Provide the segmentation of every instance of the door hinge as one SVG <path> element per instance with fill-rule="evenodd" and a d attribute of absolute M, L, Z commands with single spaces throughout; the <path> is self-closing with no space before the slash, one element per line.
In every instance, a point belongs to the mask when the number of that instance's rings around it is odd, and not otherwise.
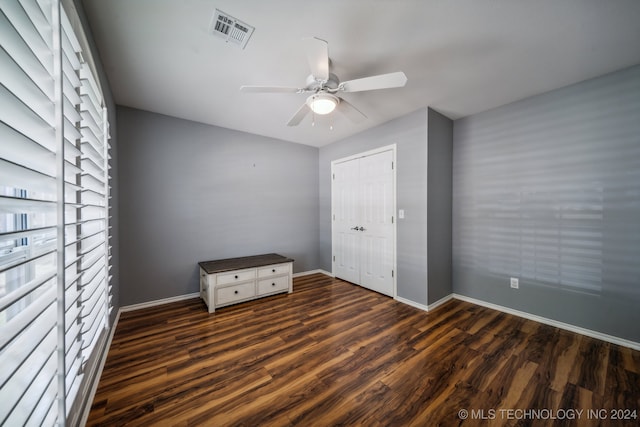
<path fill-rule="evenodd" d="M 332 179 L 335 180 L 335 173 L 332 174 Z"/>
<path fill-rule="evenodd" d="M 394 222 L 394 218 L 392 215 L 391 220 L 392 225 Z"/>
<path fill-rule="evenodd" d="M 392 160 L 391 164 L 391 168 L 393 171 L 394 167 L 394 163 Z"/>
<path fill-rule="evenodd" d="M 333 261 L 335 262 L 335 254 L 333 257 Z"/>
<path fill-rule="evenodd" d="M 333 214 L 333 219 L 335 222 L 335 214 Z"/>
<path fill-rule="evenodd" d="M 394 276 L 394 270 L 392 270 L 391 275 L 393 279 Z"/>

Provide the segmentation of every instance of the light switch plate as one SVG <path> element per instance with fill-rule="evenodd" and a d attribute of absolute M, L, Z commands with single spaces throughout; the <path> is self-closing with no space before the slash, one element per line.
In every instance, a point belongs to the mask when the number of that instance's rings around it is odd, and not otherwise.
<path fill-rule="evenodd" d="M 404 219 L 405 213 L 404 209 L 399 209 L 398 211 L 398 215 L 399 219 Z"/>

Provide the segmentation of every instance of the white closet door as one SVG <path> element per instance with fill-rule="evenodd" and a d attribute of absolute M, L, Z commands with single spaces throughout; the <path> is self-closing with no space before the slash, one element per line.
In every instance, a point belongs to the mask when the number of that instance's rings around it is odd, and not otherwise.
<path fill-rule="evenodd" d="M 333 232 L 334 262 L 334 275 L 345 280 L 355 283 L 360 283 L 360 232 L 355 229 L 359 221 L 358 194 L 359 160 L 353 160 L 346 162 L 335 164 L 333 170 L 333 178 L 332 201 L 334 216 Z"/>
<path fill-rule="evenodd" d="M 332 209 L 334 217 L 333 226 L 333 252 L 334 256 L 333 273 L 338 277 L 390 296 L 394 296 L 394 281 L 393 277 L 395 242 L 393 219 L 395 195 L 393 169 L 393 151 L 389 150 L 359 158 L 333 163 Z"/>
<path fill-rule="evenodd" d="M 393 172 L 392 168 L 393 154 L 390 150 L 362 158 L 359 165 L 360 227 L 365 229 L 360 231 L 360 284 L 365 287 L 393 297 L 393 279 L 392 275 L 393 265 L 394 240 L 393 236 L 394 228 L 392 220 L 393 212 Z"/>

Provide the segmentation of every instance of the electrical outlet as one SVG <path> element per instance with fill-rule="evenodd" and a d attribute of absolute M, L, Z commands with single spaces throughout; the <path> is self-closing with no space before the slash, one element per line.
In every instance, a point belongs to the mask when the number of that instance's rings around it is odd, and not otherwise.
<path fill-rule="evenodd" d="M 510 287 L 515 289 L 519 289 L 519 279 L 517 278 L 511 277 L 510 280 Z"/>

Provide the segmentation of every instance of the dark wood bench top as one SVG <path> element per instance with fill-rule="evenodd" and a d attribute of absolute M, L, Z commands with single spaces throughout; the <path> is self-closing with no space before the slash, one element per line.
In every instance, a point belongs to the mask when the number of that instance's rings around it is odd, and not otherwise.
<path fill-rule="evenodd" d="M 199 262 L 199 266 L 208 274 L 213 274 L 227 271 L 258 267 L 267 265 L 291 262 L 295 261 L 294 260 L 275 253 L 265 254 L 252 256 L 206 261 Z"/>

